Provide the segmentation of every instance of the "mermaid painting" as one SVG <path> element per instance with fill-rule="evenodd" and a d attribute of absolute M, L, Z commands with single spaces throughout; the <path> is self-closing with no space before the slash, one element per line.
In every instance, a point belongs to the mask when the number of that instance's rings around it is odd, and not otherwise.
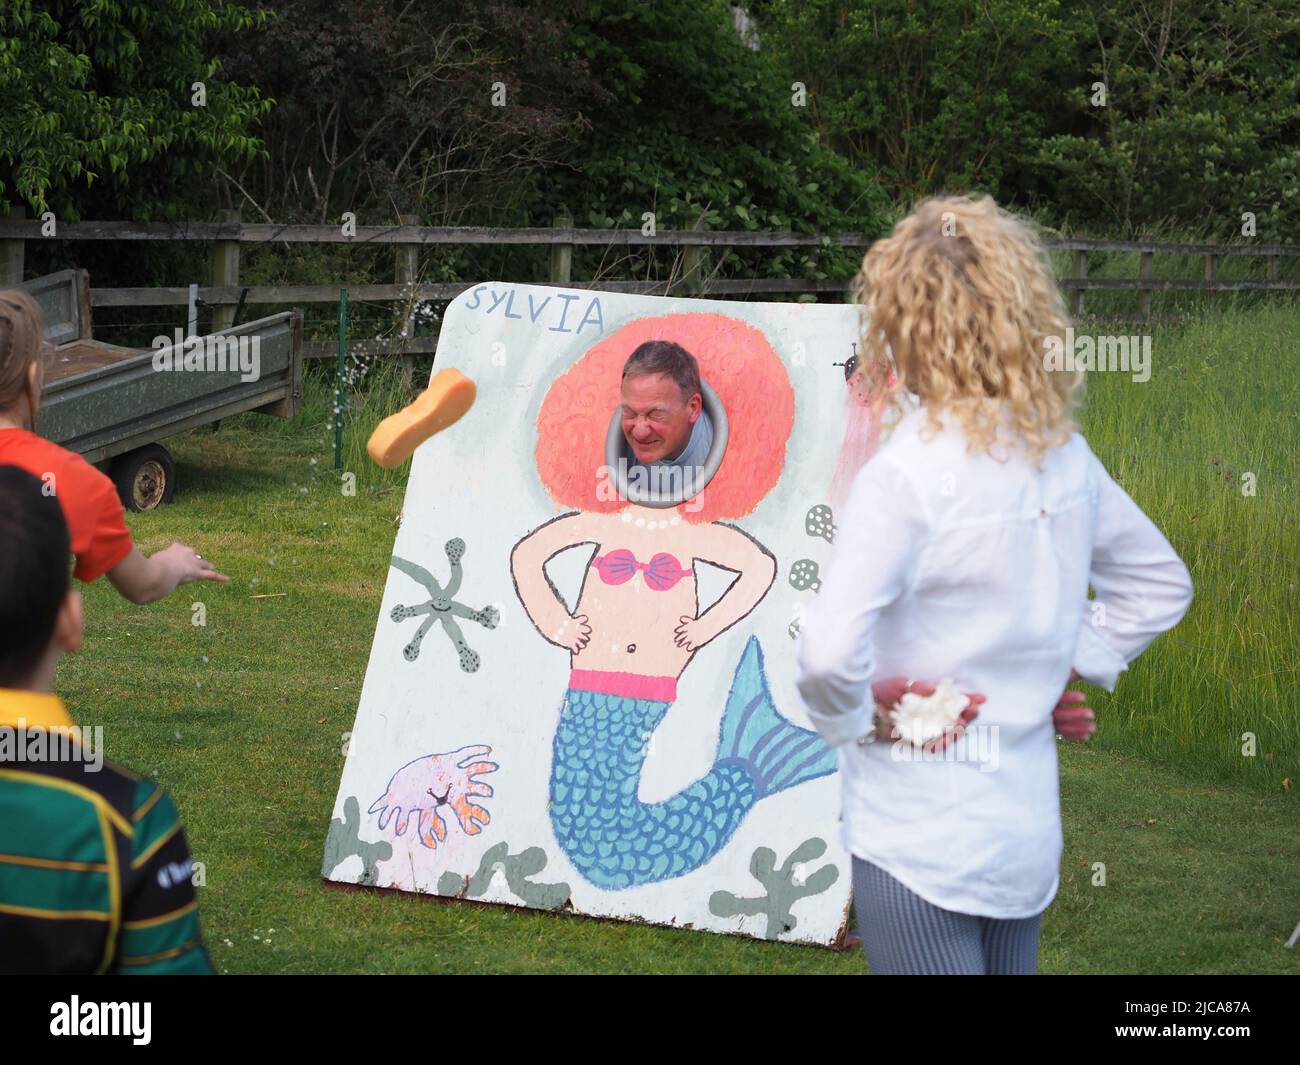
<path fill-rule="evenodd" d="M 813 731 L 793 724 L 774 706 L 757 637 L 751 635 L 736 666 L 723 711 L 715 762 L 705 775 L 666 800 L 647 804 L 638 795 L 649 742 L 674 703 L 683 673 L 699 651 L 746 618 L 765 597 L 775 578 L 777 563 L 765 546 L 731 522 L 748 515 L 780 479 L 793 420 L 795 400 L 785 368 L 760 330 L 723 315 L 692 313 L 636 320 L 597 343 L 551 386 L 539 409 L 536 462 L 543 485 L 565 512 L 529 532 L 512 549 L 511 569 L 520 602 L 543 638 L 569 653 L 571 672 L 553 742 L 549 813 L 557 841 L 579 873 L 599 888 L 617 890 L 679 877 L 698 869 L 720 852 L 758 801 L 836 771 L 838 757 Z M 674 506 L 645 506 L 608 490 L 605 442 L 612 415 L 620 408 L 621 371 L 630 352 L 648 340 L 671 340 L 692 353 L 726 416 L 726 455 L 699 492 Z M 565 550 L 580 547 L 591 554 L 572 612 L 545 572 L 546 562 Z M 703 562 L 736 575 L 721 597 L 700 612 L 696 569 Z"/>

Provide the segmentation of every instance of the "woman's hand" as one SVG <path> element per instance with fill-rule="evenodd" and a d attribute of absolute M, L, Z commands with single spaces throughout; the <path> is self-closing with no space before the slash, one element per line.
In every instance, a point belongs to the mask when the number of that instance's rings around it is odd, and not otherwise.
<path fill-rule="evenodd" d="M 1065 690 L 1053 711 L 1053 723 L 1056 733 L 1063 739 L 1075 741 L 1083 741 L 1096 731 L 1094 710 L 1085 705 L 1087 698 L 1085 693 L 1074 690 Z M 1082 679 L 1073 669 L 1067 683 Z"/>
<path fill-rule="evenodd" d="M 872 684 L 873 696 L 878 707 L 886 712 L 895 708 L 904 694 L 910 692 L 920 696 L 934 695 L 935 686 L 923 681 L 910 681 L 902 677 L 894 677 Z M 957 723 L 938 737 L 922 745 L 922 750 L 928 753 L 940 753 L 963 735 L 967 726 L 978 714 L 978 707 L 987 700 L 983 694 L 965 692 L 970 702 L 959 716 Z M 878 712 L 876 716 L 876 741 L 895 740 L 902 738 L 885 713 Z"/>

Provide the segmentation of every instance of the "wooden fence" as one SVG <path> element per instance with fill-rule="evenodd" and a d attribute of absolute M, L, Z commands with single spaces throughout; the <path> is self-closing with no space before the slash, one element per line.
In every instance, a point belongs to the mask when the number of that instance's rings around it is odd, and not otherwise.
<path fill-rule="evenodd" d="M 549 284 L 660 295 L 741 296 L 757 294 L 847 293 L 849 279 L 718 279 L 701 276 L 702 250 L 710 248 L 868 247 L 875 238 L 865 234 L 807 234 L 788 232 L 673 230 L 646 236 L 639 230 L 578 229 L 562 216 L 549 228 L 428 227 L 414 224 L 342 226 L 247 224 L 234 212 L 225 212 L 222 221 L 206 223 L 134 223 L 117 221 L 58 224 L 51 235 L 43 222 L 13 214 L 0 220 L 0 285 L 24 279 L 25 243 L 43 241 L 181 241 L 211 243 L 208 284 L 197 287 L 198 300 L 214 309 L 214 328 L 229 326 L 238 304 L 337 303 L 339 285 L 239 285 L 241 245 L 279 243 L 390 245 L 394 251 L 394 283 L 347 285 L 351 300 L 389 302 L 408 307 L 413 300 L 448 300 L 466 289 L 464 283 L 418 283 L 419 250 L 428 245 L 513 245 L 550 246 Z M 1138 320 L 1150 321 L 1151 295 L 1157 291 L 1300 291 L 1300 280 L 1280 279 L 1280 259 L 1300 255 L 1300 245 L 1200 244 L 1068 239 L 1045 242 L 1050 250 L 1072 252 L 1072 274 L 1057 281 L 1071 296 L 1074 315 L 1084 315 L 1088 290 L 1126 290 L 1138 292 Z M 665 281 L 618 281 L 574 282 L 571 277 L 573 248 L 577 247 L 666 246 L 682 249 L 682 275 Z M 91 288 L 92 307 L 186 306 L 193 292 L 186 286 Z M 1088 254 L 1104 252 L 1138 253 L 1139 265 L 1137 278 L 1089 278 Z M 1203 257 L 1203 277 L 1182 279 L 1152 277 L 1152 259 L 1160 253 Z M 1265 280 L 1220 280 L 1216 274 L 1222 257 L 1265 258 Z M 435 337 L 415 337 L 408 321 L 404 354 L 431 353 L 437 342 Z M 334 341 L 309 343 L 309 356 L 334 356 Z"/>

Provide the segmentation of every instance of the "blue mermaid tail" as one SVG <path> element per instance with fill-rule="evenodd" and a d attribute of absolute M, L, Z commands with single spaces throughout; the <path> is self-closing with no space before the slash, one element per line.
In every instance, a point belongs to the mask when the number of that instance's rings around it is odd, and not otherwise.
<path fill-rule="evenodd" d="M 753 806 L 762 798 L 836 771 L 837 755 L 813 732 L 796 726 L 780 715 L 771 701 L 758 640 L 751 635 L 738 664 L 721 723 L 719 746 L 714 766 L 705 776 L 663 802 L 646 804 L 637 797 L 649 739 L 669 709 L 671 702 L 569 688 L 553 744 L 550 813 L 557 840 L 578 871 L 592 883 L 606 889 L 621 889 L 684 875 L 703 865 L 722 849 Z"/>

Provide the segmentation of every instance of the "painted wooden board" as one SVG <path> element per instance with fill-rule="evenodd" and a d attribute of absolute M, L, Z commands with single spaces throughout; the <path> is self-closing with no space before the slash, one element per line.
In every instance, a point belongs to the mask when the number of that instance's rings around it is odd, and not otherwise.
<path fill-rule="evenodd" d="M 500 283 L 475 286 L 450 303 L 441 329 L 436 366 L 456 368 L 477 382 L 477 402 L 460 421 L 416 450 L 322 871 L 328 880 L 789 941 L 831 945 L 844 931 L 851 892 L 850 861 L 840 847 L 838 759 L 811 730 L 793 682 L 799 620 L 830 554 L 835 514 L 857 469 L 874 447 L 874 421 L 846 387 L 845 363 L 854 353 L 860 324 L 857 307 L 689 300 Z M 632 505 L 612 491 L 605 446 L 626 357 L 649 339 L 672 339 L 692 351 L 727 415 L 727 447 L 716 473 L 700 493 L 675 508 Z"/>

